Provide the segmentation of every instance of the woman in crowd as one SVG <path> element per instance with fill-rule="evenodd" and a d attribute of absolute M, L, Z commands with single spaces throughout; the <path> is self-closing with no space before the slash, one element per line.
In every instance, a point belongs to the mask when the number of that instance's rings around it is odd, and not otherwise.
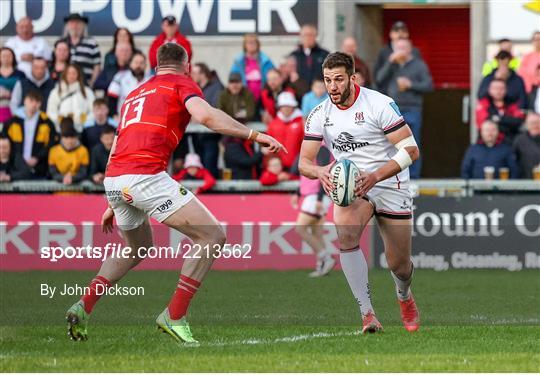
<path fill-rule="evenodd" d="M 130 44 L 132 48 L 133 53 L 140 52 L 135 46 L 133 34 L 126 28 L 119 28 L 115 31 L 114 38 L 112 48 L 106 53 L 104 60 L 104 65 L 103 69 L 110 68 L 116 68 L 117 64 L 115 53 L 115 51 L 117 44 L 126 43 Z"/>
<path fill-rule="evenodd" d="M 0 122 L 4 122 L 13 116 L 12 115 L 9 105 L 12 91 L 17 81 L 25 77 L 24 73 L 16 69 L 16 59 L 13 50 L 7 47 L 2 47 L 0 50 Z"/>
<path fill-rule="evenodd" d="M 275 67 L 269 57 L 260 50 L 260 42 L 256 34 L 245 34 L 243 41 L 243 52 L 236 57 L 231 69 L 231 73 L 238 73 L 242 76 L 243 85 L 248 88 L 253 95 L 257 104 L 260 98 L 262 90 L 266 82 L 266 76 L 269 70 Z"/>
<path fill-rule="evenodd" d="M 61 78 L 52 91 L 49 97 L 47 105 L 47 113 L 50 119 L 57 124 L 65 117 L 69 117 L 73 119 L 75 129 L 79 132 L 81 132 L 85 123 L 89 120 L 92 115 L 92 104 L 95 98 L 92 90 L 84 84 L 83 77 L 79 67 L 74 64 L 68 64 L 61 76 Z"/>
<path fill-rule="evenodd" d="M 52 60 L 50 63 L 50 67 L 49 69 L 51 78 L 57 82 L 60 78 L 63 72 L 66 68 L 70 61 L 70 49 L 68 44 L 66 40 L 60 39 L 54 44 L 54 48 Z"/>

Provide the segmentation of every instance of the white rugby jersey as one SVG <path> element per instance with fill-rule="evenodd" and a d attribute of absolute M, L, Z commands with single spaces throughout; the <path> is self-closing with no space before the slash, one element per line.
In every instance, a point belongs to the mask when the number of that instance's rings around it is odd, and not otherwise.
<path fill-rule="evenodd" d="M 107 91 L 107 95 L 113 97 L 118 98 L 117 107 L 117 113 L 120 114 L 122 106 L 127 96 L 135 89 L 140 85 L 147 80 L 146 76 L 140 81 L 135 77 L 130 69 L 126 69 L 118 72 L 114 75 L 113 79 L 110 84 Z"/>
<path fill-rule="evenodd" d="M 356 99 L 351 106 L 345 109 L 341 109 L 334 105 L 329 98 L 313 109 L 306 121 L 304 139 L 309 140 L 324 140 L 324 141 L 336 160 L 348 159 L 353 161 L 359 169 L 373 172 L 391 159 L 397 151 L 396 147 L 387 139 L 386 135 L 406 125 L 405 121 L 393 99 L 378 92 L 364 87 L 356 86 Z M 409 173 L 408 168 L 395 175 L 378 183 L 377 186 L 381 186 L 402 189 L 408 189 Z"/>

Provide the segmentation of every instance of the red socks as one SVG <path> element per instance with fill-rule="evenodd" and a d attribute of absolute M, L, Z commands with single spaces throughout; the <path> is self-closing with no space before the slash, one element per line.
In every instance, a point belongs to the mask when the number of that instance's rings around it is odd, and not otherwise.
<path fill-rule="evenodd" d="M 195 294 L 201 284 L 200 282 L 183 275 L 180 275 L 179 281 L 177 285 L 177 288 L 168 306 L 169 315 L 172 320 L 177 320 L 181 318 L 186 315 L 189 306 L 192 298 Z"/>
<path fill-rule="evenodd" d="M 111 287 L 113 285 L 105 277 L 101 276 L 97 276 L 89 283 L 89 292 L 84 294 L 81 299 L 83 302 L 86 313 L 90 314 L 92 311 L 96 303 L 101 297 L 105 292 L 107 288 Z"/>

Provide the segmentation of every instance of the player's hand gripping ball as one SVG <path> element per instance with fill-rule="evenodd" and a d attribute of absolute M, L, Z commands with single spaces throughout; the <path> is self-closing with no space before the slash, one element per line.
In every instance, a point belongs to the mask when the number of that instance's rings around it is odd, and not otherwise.
<path fill-rule="evenodd" d="M 330 178 L 334 188 L 330 194 L 330 197 L 335 204 L 345 207 L 351 204 L 356 198 L 355 191 L 356 181 L 361 172 L 351 160 L 344 159 L 335 163 L 330 170 Z"/>

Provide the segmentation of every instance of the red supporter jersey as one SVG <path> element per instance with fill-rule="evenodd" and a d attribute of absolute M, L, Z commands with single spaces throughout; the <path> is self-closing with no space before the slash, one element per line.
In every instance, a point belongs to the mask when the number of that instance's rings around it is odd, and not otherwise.
<path fill-rule="evenodd" d="M 185 106 L 185 101 L 194 96 L 204 97 L 201 90 L 191 78 L 184 75 L 167 74 L 152 77 L 129 94 L 122 106 L 120 116 L 120 122 L 117 132 L 117 142 L 106 171 L 106 176 L 111 177 L 128 174 L 156 174 L 166 170 L 172 153 L 180 142 L 191 117 Z"/>

